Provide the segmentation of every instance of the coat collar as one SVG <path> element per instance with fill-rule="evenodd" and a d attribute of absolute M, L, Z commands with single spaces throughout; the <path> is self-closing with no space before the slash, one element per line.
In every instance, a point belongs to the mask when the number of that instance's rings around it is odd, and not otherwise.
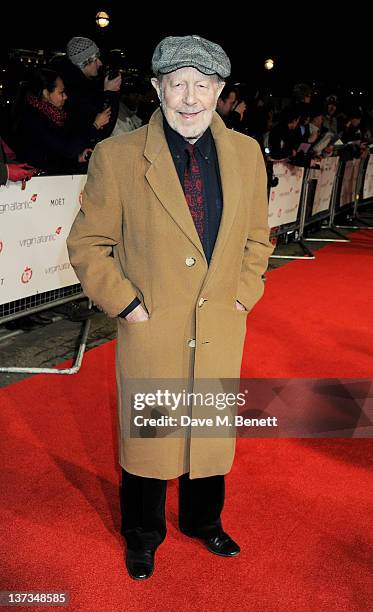
<path fill-rule="evenodd" d="M 161 203 L 183 232 L 201 253 L 207 266 L 202 246 L 191 215 L 186 204 L 185 198 L 163 130 L 163 116 L 159 108 L 151 117 L 148 128 L 144 155 L 151 164 L 145 175 L 153 191 Z M 211 128 L 217 151 L 223 194 L 223 213 L 216 243 L 210 264 L 208 277 L 210 276 L 217 265 L 230 231 L 236 211 L 241 189 L 241 179 L 238 170 L 239 162 L 236 150 L 232 142 L 231 134 L 218 114 L 214 113 Z"/>

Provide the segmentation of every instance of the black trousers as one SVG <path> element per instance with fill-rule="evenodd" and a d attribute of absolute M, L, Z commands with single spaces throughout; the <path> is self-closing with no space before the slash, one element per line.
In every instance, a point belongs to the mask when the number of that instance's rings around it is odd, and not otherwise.
<path fill-rule="evenodd" d="M 155 550 L 166 537 L 166 528 L 165 509 L 167 481 L 133 475 L 122 469 L 122 484 L 120 498 L 121 502 L 122 522 L 121 532 L 127 543 L 127 547 L 133 550 L 144 548 L 151 548 Z M 214 537 L 222 532 L 222 528 L 220 516 L 224 505 L 225 489 L 224 475 L 218 475 L 204 478 L 190 479 L 188 473 L 179 477 L 179 529 L 187 535 L 204 538 Z"/>

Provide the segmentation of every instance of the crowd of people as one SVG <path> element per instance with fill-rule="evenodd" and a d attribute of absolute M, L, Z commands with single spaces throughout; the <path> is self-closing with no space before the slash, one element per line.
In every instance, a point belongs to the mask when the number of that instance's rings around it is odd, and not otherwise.
<path fill-rule="evenodd" d="M 114 71 L 103 65 L 98 47 L 92 40 L 82 37 L 74 37 L 67 43 L 66 56 L 54 58 L 49 66 L 33 73 L 27 81 L 21 83 L 13 108 L 9 142 L 0 141 L 0 185 L 10 181 L 26 181 L 36 174 L 86 173 L 89 156 L 97 143 L 107 137 L 136 129 L 147 122 L 158 104 L 154 98 L 154 91 L 149 84 L 148 90 L 143 84 L 124 83 L 119 69 Z M 244 87 L 227 82 L 219 97 L 216 109 L 228 127 L 252 137 L 258 141 L 269 167 L 273 161 L 285 159 L 297 165 L 316 165 L 321 157 L 333 154 L 336 148 L 347 159 L 367 154 L 367 145 L 373 138 L 373 105 L 357 106 L 341 106 L 336 95 L 330 95 L 322 100 L 315 98 L 311 86 L 302 83 L 295 85 L 290 102 L 278 112 L 265 101 L 259 91 L 249 96 Z"/>

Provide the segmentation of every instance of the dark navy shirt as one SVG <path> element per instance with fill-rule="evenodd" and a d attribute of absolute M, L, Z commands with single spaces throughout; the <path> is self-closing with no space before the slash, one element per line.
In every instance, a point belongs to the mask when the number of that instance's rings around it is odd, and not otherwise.
<path fill-rule="evenodd" d="M 200 169 L 203 188 L 204 214 L 205 223 L 204 230 L 203 248 L 208 263 L 210 263 L 211 258 L 217 237 L 221 220 L 223 203 L 221 181 L 217 154 L 215 144 L 209 127 L 194 145 L 194 150 Z M 182 136 L 172 129 L 164 118 L 164 131 L 180 182 L 183 188 L 185 170 L 188 162 L 188 154 L 186 150 L 187 141 Z M 188 206 L 186 200 L 184 206 Z"/>

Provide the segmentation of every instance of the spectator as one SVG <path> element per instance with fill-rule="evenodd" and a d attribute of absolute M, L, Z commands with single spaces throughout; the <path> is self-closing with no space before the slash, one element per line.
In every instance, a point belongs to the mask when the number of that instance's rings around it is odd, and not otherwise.
<path fill-rule="evenodd" d="M 292 93 L 293 102 L 294 104 L 303 103 L 310 104 L 312 97 L 312 90 L 311 86 L 305 83 L 299 83 L 294 85 Z"/>
<path fill-rule="evenodd" d="M 366 107 L 362 118 L 361 125 L 362 138 L 367 141 L 373 140 L 373 106 L 372 102 L 369 102 Z"/>
<path fill-rule="evenodd" d="M 342 132 L 341 139 L 343 143 L 346 143 L 360 141 L 361 137 L 361 132 L 360 125 L 362 116 L 361 111 L 357 108 L 351 108 L 347 113 L 346 120 L 342 128 Z"/>
<path fill-rule="evenodd" d="M 67 114 L 63 108 L 67 97 L 64 88 L 64 84 L 60 76 L 54 70 L 43 69 L 34 72 L 30 80 L 22 85 L 19 92 L 14 111 L 15 117 L 15 137 L 17 157 L 50 174 L 75 171 L 80 167 L 83 171 L 89 149 L 83 139 L 68 131 L 66 127 Z"/>
<path fill-rule="evenodd" d="M 117 120 L 119 103 L 119 94 L 121 83 L 121 74 L 111 78 L 107 75 L 102 79 L 99 74 L 102 64 L 98 47 L 92 40 L 82 37 L 74 37 L 67 43 L 67 60 L 58 58 L 54 61 L 65 83 L 69 99 L 67 107 L 69 114 L 69 120 L 75 133 L 80 135 L 85 139 L 89 141 L 92 146 L 111 135 Z"/>
<path fill-rule="evenodd" d="M 113 131 L 113 135 L 117 135 L 121 133 L 130 132 L 142 126 L 142 119 L 137 114 L 139 102 L 141 101 L 142 96 L 139 90 L 139 86 L 128 86 L 130 85 L 124 87 L 123 93 L 120 98 L 118 118 Z"/>
<path fill-rule="evenodd" d="M 5 185 L 8 180 L 13 182 L 22 181 L 23 183 L 31 178 L 38 171 L 30 165 L 24 163 L 20 163 L 15 160 L 15 154 L 5 142 L 0 137 L 0 185 Z"/>
<path fill-rule="evenodd" d="M 308 142 L 314 145 L 319 141 L 321 137 L 326 131 L 323 127 L 324 117 L 322 109 L 315 106 L 311 106 L 309 115 L 310 119 L 309 124 L 309 135 Z"/>
<path fill-rule="evenodd" d="M 218 99 L 216 109 L 227 127 L 236 131 L 243 131 L 243 121 L 244 113 L 246 109 L 246 105 L 244 101 L 239 101 L 238 91 L 237 88 L 228 84 L 224 86 L 224 87 Z"/>
<path fill-rule="evenodd" d="M 301 141 L 298 129 L 301 113 L 299 106 L 293 105 L 284 109 L 282 112 L 279 123 L 270 131 L 268 141 L 270 158 L 276 160 L 290 158 L 295 156 Z"/>
<path fill-rule="evenodd" d="M 337 109 L 337 97 L 333 95 L 327 97 L 326 102 L 326 111 L 324 115 L 324 128 L 333 133 L 337 134 L 338 132 L 337 114 L 336 116 Z"/>

